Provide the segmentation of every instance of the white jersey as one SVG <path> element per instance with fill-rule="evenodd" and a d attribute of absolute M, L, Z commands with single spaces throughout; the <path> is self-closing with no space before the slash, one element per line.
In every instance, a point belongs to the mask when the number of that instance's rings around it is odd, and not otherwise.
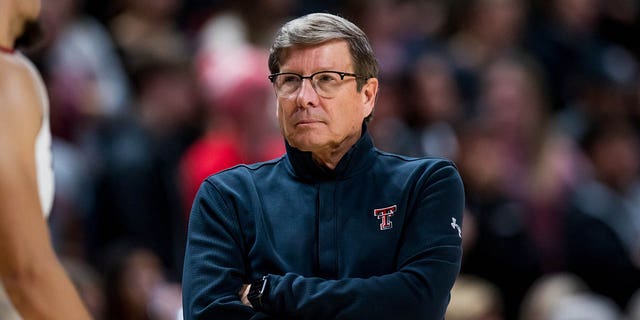
<path fill-rule="evenodd" d="M 51 143 L 52 139 L 50 130 L 49 119 L 49 103 L 44 84 L 39 74 L 33 64 L 21 53 L 16 52 L 12 54 L 0 54 L 3 58 L 16 59 L 16 62 L 27 66 L 29 70 L 37 81 L 36 85 L 43 107 L 43 115 L 40 129 L 37 135 L 34 146 L 35 152 L 35 161 L 39 196 L 43 214 L 47 218 L 52 208 L 54 197 L 54 180 L 52 164 Z M 11 305 L 7 297 L 4 289 L 0 282 L 0 319 L 5 320 L 20 320 L 21 318 Z"/>
<path fill-rule="evenodd" d="M 49 121 L 49 103 L 46 90 L 40 76 L 33 65 L 25 58 L 21 54 L 17 54 L 25 60 L 30 70 L 38 81 L 37 85 L 38 87 L 39 95 L 42 100 L 43 112 L 43 116 L 40 129 L 36 138 L 35 145 L 35 160 L 40 201 L 44 215 L 49 216 L 53 204 L 54 196 L 54 179 L 52 163 L 52 151 L 51 146 L 52 140 Z"/>

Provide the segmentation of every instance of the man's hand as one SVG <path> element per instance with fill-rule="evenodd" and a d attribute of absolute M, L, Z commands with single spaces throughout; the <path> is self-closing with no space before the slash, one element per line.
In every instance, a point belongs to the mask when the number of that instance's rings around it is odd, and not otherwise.
<path fill-rule="evenodd" d="M 250 302 L 247 297 L 248 294 L 251 286 L 250 284 L 243 284 L 243 285 L 238 293 L 240 297 L 242 303 L 247 306 L 252 307 L 251 303 Z"/>

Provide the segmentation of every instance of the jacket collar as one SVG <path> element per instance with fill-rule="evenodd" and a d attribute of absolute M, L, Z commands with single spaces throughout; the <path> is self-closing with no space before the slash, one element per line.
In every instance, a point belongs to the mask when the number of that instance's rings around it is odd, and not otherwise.
<path fill-rule="evenodd" d="M 361 137 L 342 158 L 334 170 L 318 165 L 312 158 L 311 152 L 305 152 L 291 146 L 285 140 L 288 167 L 294 175 L 304 180 L 317 182 L 324 181 L 344 179 L 369 169 L 373 163 L 375 156 L 373 142 L 368 132 L 366 124 L 363 123 Z"/>

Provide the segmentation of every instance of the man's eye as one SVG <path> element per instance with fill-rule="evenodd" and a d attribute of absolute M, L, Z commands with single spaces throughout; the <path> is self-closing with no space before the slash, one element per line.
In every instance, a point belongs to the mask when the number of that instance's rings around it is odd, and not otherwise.
<path fill-rule="evenodd" d="M 300 78 L 294 75 L 283 75 L 282 77 L 282 81 L 283 83 L 298 82 Z"/>
<path fill-rule="evenodd" d="M 336 76 L 332 74 L 319 74 L 318 76 L 317 74 L 318 81 L 323 82 L 330 82 L 337 81 L 337 76 Z"/>

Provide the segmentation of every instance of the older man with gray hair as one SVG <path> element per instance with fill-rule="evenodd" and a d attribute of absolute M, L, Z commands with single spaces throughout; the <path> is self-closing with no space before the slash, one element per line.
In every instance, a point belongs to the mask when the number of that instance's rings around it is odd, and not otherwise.
<path fill-rule="evenodd" d="M 378 64 L 366 36 L 357 26 L 345 19 L 331 14 L 310 14 L 286 23 L 277 34 L 269 58 L 270 76 L 277 102 L 277 117 L 286 145 L 286 155 L 272 161 L 235 167 L 211 176 L 202 183 L 191 211 L 183 278 L 184 319 L 443 319 L 452 287 L 460 268 L 464 192 L 460 177 L 453 163 L 443 159 L 419 159 L 386 153 L 376 149 L 366 129 L 378 92 Z"/>

